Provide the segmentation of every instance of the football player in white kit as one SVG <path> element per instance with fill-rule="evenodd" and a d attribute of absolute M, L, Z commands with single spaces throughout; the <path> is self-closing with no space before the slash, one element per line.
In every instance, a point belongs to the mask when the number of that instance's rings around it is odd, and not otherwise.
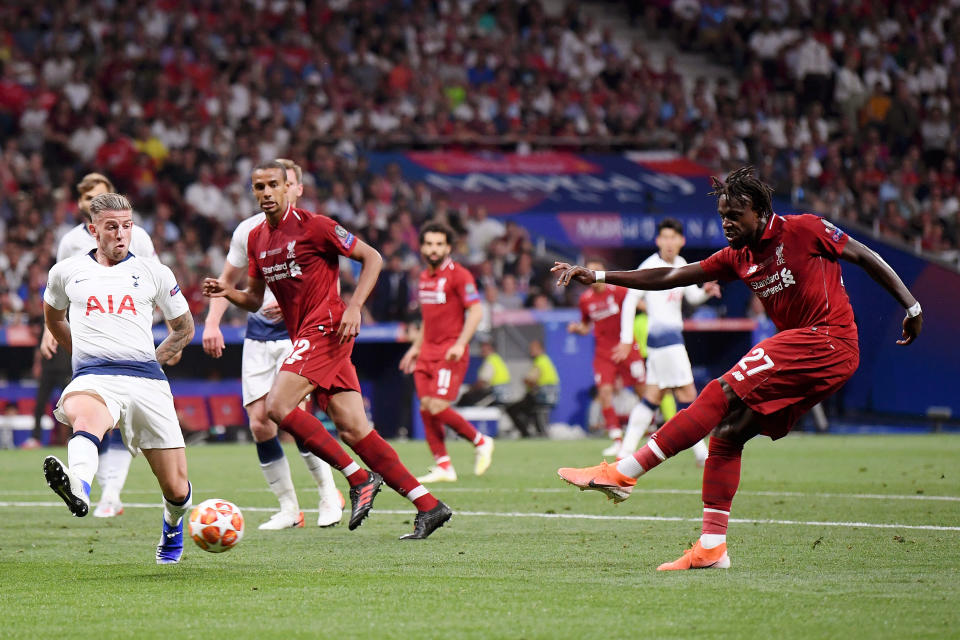
<path fill-rule="evenodd" d="M 132 460 L 132 456 L 123 442 L 118 431 L 114 431 L 107 441 L 103 443 L 96 477 L 101 489 L 101 496 L 93 515 L 97 517 L 112 517 L 122 514 L 123 508 L 120 495 L 126 480 Z M 79 197 L 77 202 L 83 221 L 64 235 L 59 242 L 57 253 L 57 263 L 78 255 L 85 255 L 90 251 L 97 248 L 97 240 L 89 229 L 90 219 L 89 205 L 94 198 L 102 194 L 115 192 L 112 182 L 103 174 L 91 173 L 84 176 L 77 186 Z M 157 260 L 155 249 L 149 234 L 141 227 L 133 225 L 129 241 L 129 251 L 139 258 Z M 56 356 L 57 341 L 45 327 L 41 340 L 40 350 L 42 357 L 48 360 Z M 176 364 L 180 357 L 179 353 L 168 364 Z"/>
<path fill-rule="evenodd" d="M 278 426 L 267 417 L 265 400 L 283 360 L 292 353 L 292 344 L 273 294 L 268 286 L 264 293 L 264 304 L 258 312 L 249 314 L 242 358 L 242 394 L 262 471 L 271 490 L 278 499 L 280 511 L 258 527 L 264 531 L 304 526 L 304 515 L 300 509 L 288 462 L 278 437 Z M 345 500 L 336 487 L 331 468 L 326 462 L 301 447 L 301 456 L 316 481 L 320 496 L 317 526 L 326 527 L 336 525 L 341 521 Z M 262 212 L 240 222 L 233 234 L 230 247 L 220 279 L 236 287 L 245 279 L 248 267 L 247 242 L 250 231 L 266 218 Z M 215 358 L 221 357 L 225 344 L 219 325 L 223 315 L 230 303 L 226 298 L 211 298 L 210 307 L 205 323 L 202 338 L 204 351 Z M 301 168 L 290 160 L 277 159 L 286 168 L 289 200 L 294 207 L 303 190 Z"/>
<path fill-rule="evenodd" d="M 85 516 L 89 509 L 90 484 L 97 470 L 99 443 L 112 428 L 120 431 L 131 454 L 142 451 L 159 482 L 163 497 L 162 535 L 156 551 L 157 564 L 179 563 L 183 551 L 182 518 L 192 501 L 182 434 L 168 383 L 161 367 L 188 344 L 194 333 L 193 318 L 171 270 L 155 260 L 139 258 L 129 248 L 134 227 L 131 204 L 119 194 L 101 194 L 90 202 L 91 228 L 98 248 L 58 263 L 51 268 L 44 296 L 45 324 L 62 348 L 72 351 L 73 379 L 63 392 L 54 412 L 57 418 L 74 429 L 67 446 L 67 465 L 54 456 L 46 456 L 43 467 L 47 482 L 77 518 Z M 173 331 L 154 349 L 152 322 L 154 307 L 160 309 Z"/>
<path fill-rule="evenodd" d="M 638 302 L 644 300 L 648 317 L 646 384 L 643 396 L 631 412 L 617 459 L 631 455 L 638 449 L 641 440 L 650 427 L 665 392 L 672 391 L 679 411 L 687 407 L 697 396 L 691 365 L 684 344 L 682 332 L 683 328 L 682 305 L 684 298 L 692 305 L 704 304 L 711 296 L 720 297 L 720 287 L 713 281 L 701 288 L 695 285 L 660 291 L 645 291 L 630 289 L 622 305 L 621 318 L 621 343 L 632 342 L 635 316 Z M 646 259 L 638 268 L 679 267 L 688 263 L 678 255 L 685 243 L 682 223 L 672 218 L 666 218 L 659 223 L 656 244 L 659 251 Z M 707 456 L 707 445 L 702 440 L 692 447 L 698 465 L 702 466 Z"/>

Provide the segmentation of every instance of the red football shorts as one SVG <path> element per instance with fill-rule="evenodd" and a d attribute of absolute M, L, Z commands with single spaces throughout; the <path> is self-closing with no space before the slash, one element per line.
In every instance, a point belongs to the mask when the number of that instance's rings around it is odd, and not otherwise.
<path fill-rule="evenodd" d="M 467 351 L 459 360 L 450 362 L 443 359 L 430 360 L 418 359 L 413 375 L 418 398 L 431 397 L 447 400 L 453 403 L 457 398 L 464 378 L 466 374 L 469 362 L 469 355 Z"/>
<path fill-rule="evenodd" d="M 828 335 L 829 327 L 818 327 L 786 330 L 760 342 L 722 377 L 745 404 L 759 414 L 763 425 L 763 434 L 775 439 L 785 436 L 805 412 L 834 393 L 850 379 L 859 365 L 859 349 L 856 341 Z"/>
<path fill-rule="evenodd" d="M 360 391 L 360 386 L 356 371 L 350 359 L 354 342 L 350 340 L 343 344 L 339 344 L 339 337 L 334 333 L 323 334 L 314 331 L 308 334 L 301 334 L 293 342 L 293 351 L 284 361 L 279 370 L 291 372 L 306 378 L 317 387 L 313 397 L 319 407 L 325 411 L 328 405 L 330 396 L 343 391 Z"/>
<path fill-rule="evenodd" d="M 643 359 L 636 344 L 635 344 L 625 360 L 616 364 L 609 355 L 595 352 L 593 364 L 595 375 L 595 384 L 599 386 L 608 384 L 613 385 L 619 375 L 625 387 L 632 387 L 643 384 L 645 380 L 645 368 Z"/>

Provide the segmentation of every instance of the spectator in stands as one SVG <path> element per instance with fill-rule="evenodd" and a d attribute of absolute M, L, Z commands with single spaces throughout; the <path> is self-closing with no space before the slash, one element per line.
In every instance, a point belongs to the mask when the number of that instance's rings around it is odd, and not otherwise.
<path fill-rule="evenodd" d="M 559 399 L 560 380 L 555 366 L 539 340 L 532 340 L 529 345 L 529 352 L 532 362 L 524 377 L 525 393 L 520 400 L 509 405 L 506 410 L 522 437 L 527 438 L 533 434 L 545 437 L 550 412 Z"/>

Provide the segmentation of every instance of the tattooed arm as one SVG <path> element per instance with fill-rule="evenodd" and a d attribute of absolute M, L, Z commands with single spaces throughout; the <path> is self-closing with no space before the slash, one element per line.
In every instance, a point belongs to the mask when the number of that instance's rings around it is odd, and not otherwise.
<path fill-rule="evenodd" d="M 163 342 L 156 348 L 156 357 L 158 362 L 161 366 L 165 365 L 185 347 L 192 339 L 194 335 L 194 322 L 191 314 L 188 312 L 178 317 L 167 321 L 171 332 Z"/>

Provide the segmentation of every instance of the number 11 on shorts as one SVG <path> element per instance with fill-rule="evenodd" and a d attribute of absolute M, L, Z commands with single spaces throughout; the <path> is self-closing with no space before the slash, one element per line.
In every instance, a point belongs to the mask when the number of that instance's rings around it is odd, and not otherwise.
<path fill-rule="evenodd" d="M 438 369 L 437 380 L 438 395 L 446 395 L 452 380 L 452 373 L 450 369 Z"/>

